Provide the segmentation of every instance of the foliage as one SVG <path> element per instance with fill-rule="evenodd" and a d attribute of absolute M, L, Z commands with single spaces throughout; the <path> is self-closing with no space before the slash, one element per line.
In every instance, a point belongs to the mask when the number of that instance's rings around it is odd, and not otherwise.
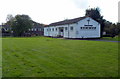
<path fill-rule="evenodd" d="M 104 31 L 108 34 L 112 36 L 115 36 L 120 34 L 120 23 L 114 24 L 108 21 L 106 22 L 105 23 Z"/>
<path fill-rule="evenodd" d="M 101 16 L 100 11 L 100 9 L 98 8 L 90 8 L 92 9 L 87 9 L 86 12 L 85 16 L 89 16 L 89 17 L 93 18 L 93 19 L 98 21 L 98 20 L 103 18 L 103 16 Z"/>
<path fill-rule="evenodd" d="M 14 21 L 12 21 L 12 25 L 11 26 L 13 31 L 13 35 L 16 36 L 21 36 L 27 31 L 31 28 L 32 28 L 33 25 L 32 22 L 31 18 L 27 15 L 16 15 Z"/>
<path fill-rule="evenodd" d="M 2 38 L 0 36 L 0 78 L 2 78 Z"/>
<path fill-rule="evenodd" d="M 108 42 L 97 41 L 77 40 L 67 40 L 43 37 L 36 37 L 28 38 L 30 37 L 24 38 L 20 38 L 16 37 L 14 38 L 10 37 L 12 38 L 3 38 L 2 41 L 3 47 L 2 45 L 2 50 L 3 56 L 2 54 L 3 60 L 3 73 L 2 71 L 3 77 L 118 77 L 118 43 Z"/>
<path fill-rule="evenodd" d="M 8 14 L 6 19 L 7 23 L 6 21 L 5 25 L 10 25 L 11 27 L 11 25 L 15 18 L 14 18 L 12 14 Z"/>

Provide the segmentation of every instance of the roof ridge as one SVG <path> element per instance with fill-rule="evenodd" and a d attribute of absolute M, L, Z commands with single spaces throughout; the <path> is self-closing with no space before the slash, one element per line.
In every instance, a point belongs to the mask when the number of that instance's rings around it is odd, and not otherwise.
<path fill-rule="evenodd" d="M 75 23 L 87 17 L 85 16 L 83 17 L 81 17 L 70 19 L 65 20 L 52 23 L 47 26 L 53 26 L 62 25 Z"/>

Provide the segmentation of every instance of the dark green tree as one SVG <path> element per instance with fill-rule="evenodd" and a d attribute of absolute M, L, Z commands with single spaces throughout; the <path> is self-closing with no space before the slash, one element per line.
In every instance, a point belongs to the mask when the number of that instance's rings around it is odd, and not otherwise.
<path fill-rule="evenodd" d="M 107 34 L 111 36 L 112 37 L 113 37 L 120 34 L 120 23 L 116 23 L 118 24 L 108 22 L 107 24 L 105 21 L 105 32 L 107 32 Z"/>
<path fill-rule="evenodd" d="M 110 28 L 112 25 L 112 23 L 108 21 L 106 21 L 105 20 L 104 25 L 105 23 L 104 30 L 106 33 L 107 34 L 111 35 L 110 34 Z"/>
<path fill-rule="evenodd" d="M 89 16 L 89 17 L 93 18 L 93 19 L 98 21 L 98 20 L 103 18 L 103 16 L 101 16 L 100 11 L 100 9 L 98 8 L 90 8 L 92 9 L 87 9 L 86 12 L 85 16 Z"/>
<path fill-rule="evenodd" d="M 27 30 L 31 28 L 32 28 L 33 24 L 31 18 L 27 15 L 16 15 L 14 21 L 12 21 L 12 25 L 11 25 L 14 37 L 15 36 L 23 36 L 25 32 L 29 31 Z"/>

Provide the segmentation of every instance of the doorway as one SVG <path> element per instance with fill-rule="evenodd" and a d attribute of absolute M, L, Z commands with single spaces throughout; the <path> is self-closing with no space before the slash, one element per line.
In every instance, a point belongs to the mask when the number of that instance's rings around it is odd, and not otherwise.
<path fill-rule="evenodd" d="M 59 35 L 57 36 L 62 37 L 64 36 L 64 28 L 63 27 L 59 27 Z"/>

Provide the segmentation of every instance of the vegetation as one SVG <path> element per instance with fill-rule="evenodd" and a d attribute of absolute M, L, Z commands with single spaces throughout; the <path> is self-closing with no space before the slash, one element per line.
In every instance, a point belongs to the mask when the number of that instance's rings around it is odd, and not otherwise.
<path fill-rule="evenodd" d="M 2 76 L 2 38 L 0 36 L 0 79 Z"/>
<path fill-rule="evenodd" d="M 100 9 L 98 8 L 89 8 L 91 9 L 86 9 L 86 13 L 85 16 L 88 16 L 92 18 L 97 21 L 103 20 L 103 16 L 101 16 L 100 11 Z"/>
<path fill-rule="evenodd" d="M 115 36 L 120 34 L 120 23 L 114 24 L 108 21 L 106 23 L 105 21 L 105 26 L 104 31 L 105 29 L 106 33 L 112 36 Z"/>
<path fill-rule="evenodd" d="M 15 38 L 10 37 L 12 38 L 3 38 L 2 42 L 3 44 L 2 48 L 3 56 L 3 77 L 117 77 L 118 75 L 118 43 L 108 42 L 97 41 L 77 40 L 57 39 L 53 38 L 41 37 L 36 37 L 28 38 L 30 37 L 23 38 L 25 37 L 19 38 L 15 37 Z"/>
<path fill-rule="evenodd" d="M 12 16 L 8 16 L 8 24 L 12 27 L 13 35 L 16 36 L 23 36 L 23 34 L 31 28 L 32 28 L 33 24 L 31 18 L 27 15 L 16 15 L 16 16 L 12 18 Z"/>

